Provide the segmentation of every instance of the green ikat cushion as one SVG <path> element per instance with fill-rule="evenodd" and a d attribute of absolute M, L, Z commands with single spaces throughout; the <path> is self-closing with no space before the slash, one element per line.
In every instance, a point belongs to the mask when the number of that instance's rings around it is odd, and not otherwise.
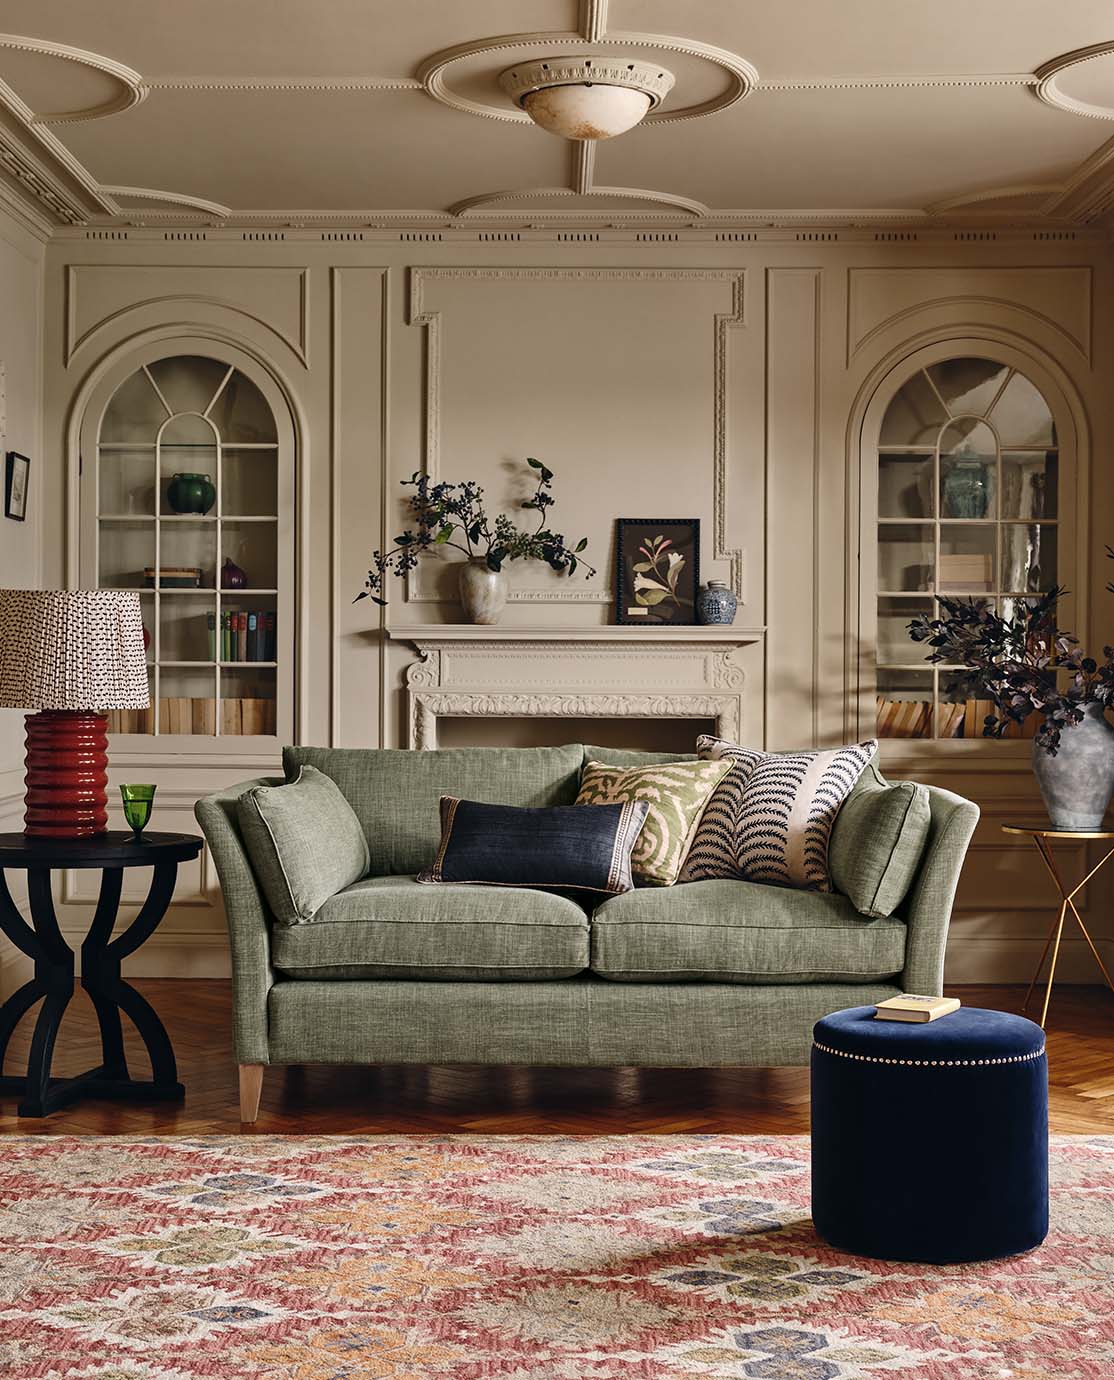
<path fill-rule="evenodd" d="M 258 785 L 241 795 L 237 803 L 238 820 L 248 856 L 277 923 L 292 926 L 311 920 L 328 899 L 367 875 L 370 851 L 360 821 L 333 779 L 311 766 L 303 765 L 293 780 L 281 785 Z"/>
<path fill-rule="evenodd" d="M 583 769 L 577 805 L 619 804 L 643 801 L 649 805 L 646 819 L 630 857 L 636 885 L 669 886 L 677 881 L 699 822 L 717 786 L 732 768 L 730 761 L 682 761 L 635 768 L 615 767 L 590 760 Z"/>

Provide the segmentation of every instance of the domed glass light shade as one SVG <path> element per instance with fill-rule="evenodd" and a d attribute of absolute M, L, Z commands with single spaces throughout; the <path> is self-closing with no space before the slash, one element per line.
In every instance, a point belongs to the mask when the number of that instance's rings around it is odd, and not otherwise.
<path fill-rule="evenodd" d="M 674 83 L 673 74 L 653 64 L 613 57 L 577 56 L 521 64 L 502 73 L 499 80 L 504 91 L 539 127 L 569 140 L 601 140 L 621 134 L 637 125 L 651 109 L 660 104 Z"/>

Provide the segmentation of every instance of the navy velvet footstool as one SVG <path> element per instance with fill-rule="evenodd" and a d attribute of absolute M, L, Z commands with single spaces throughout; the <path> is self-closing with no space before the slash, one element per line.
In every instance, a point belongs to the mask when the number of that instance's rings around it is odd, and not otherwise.
<path fill-rule="evenodd" d="M 816 1024 L 811 1058 L 812 1212 L 816 1231 L 828 1243 L 851 1253 L 890 1260 L 941 1263 L 987 1260 L 1027 1251 L 1042 1243 L 1048 1229 L 1048 1146 L 1047 1069 L 1042 1028 L 1019 1016 L 967 1007 L 923 1025 L 874 1019 L 873 1005 L 830 1014 Z"/>

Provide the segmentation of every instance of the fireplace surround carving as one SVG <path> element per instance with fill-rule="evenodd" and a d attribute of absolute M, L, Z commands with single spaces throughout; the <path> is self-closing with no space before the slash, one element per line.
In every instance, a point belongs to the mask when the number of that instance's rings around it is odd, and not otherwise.
<path fill-rule="evenodd" d="M 698 627 L 647 630 L 627 627 L 526 628 L 431 624 L 390 628 L 390 640 L 412 646 L 417 658 L 406 668 L 407 746 L 418 749 L 436 748 L 438 720 L 450 717 L 712 719 L 719 735 L 737 739 L 744 729 L 747 673 L 736 657 L 739 650 L 762 640 L 764 628 Z"/>

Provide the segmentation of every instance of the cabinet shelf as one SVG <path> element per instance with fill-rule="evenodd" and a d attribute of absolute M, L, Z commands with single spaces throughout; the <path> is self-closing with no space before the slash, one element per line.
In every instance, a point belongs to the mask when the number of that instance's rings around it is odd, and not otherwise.
<path fill-rule="evenodd" d="M 156 737 L 172 752 L 210 752 L 222 737 L 272 741 L 292 733 L 294 522 L 293 436 L 278 389 L 262 373 L 258 380 L 237 364 L 204 354 L 164 353 L 140 358 L 90 399 L 82 427 L 81 529 L 82 581 L 139 595 L 145 634 L 151 707 L 144 711 L 114 711 L 109 731 L 154 744 Z M 175 511 L 168 495 L 176 473 L 206 474 L 215 500 L 205 513 Z M 245 570 L 254 582 L 241 589 L 221 586 L 225 566 Z M 255 624 L 250 645 L 268 659 L 247 660 L 247 622 Z M 201 584 L 148 584 L 146 579 L 173 581 L 172 570 Z"/>
<path fill-rule="evenodd" d="M 261 523 L 274 523 L 280 521 L 277 514 L 157 514 L 134 514 L 104 513 L 98 515 L 98 522 L 112 524 L 153 523 L 157 520 L 161 523 L 179 523 L 199 526 L 220 521 L 226 524 Z"/>

